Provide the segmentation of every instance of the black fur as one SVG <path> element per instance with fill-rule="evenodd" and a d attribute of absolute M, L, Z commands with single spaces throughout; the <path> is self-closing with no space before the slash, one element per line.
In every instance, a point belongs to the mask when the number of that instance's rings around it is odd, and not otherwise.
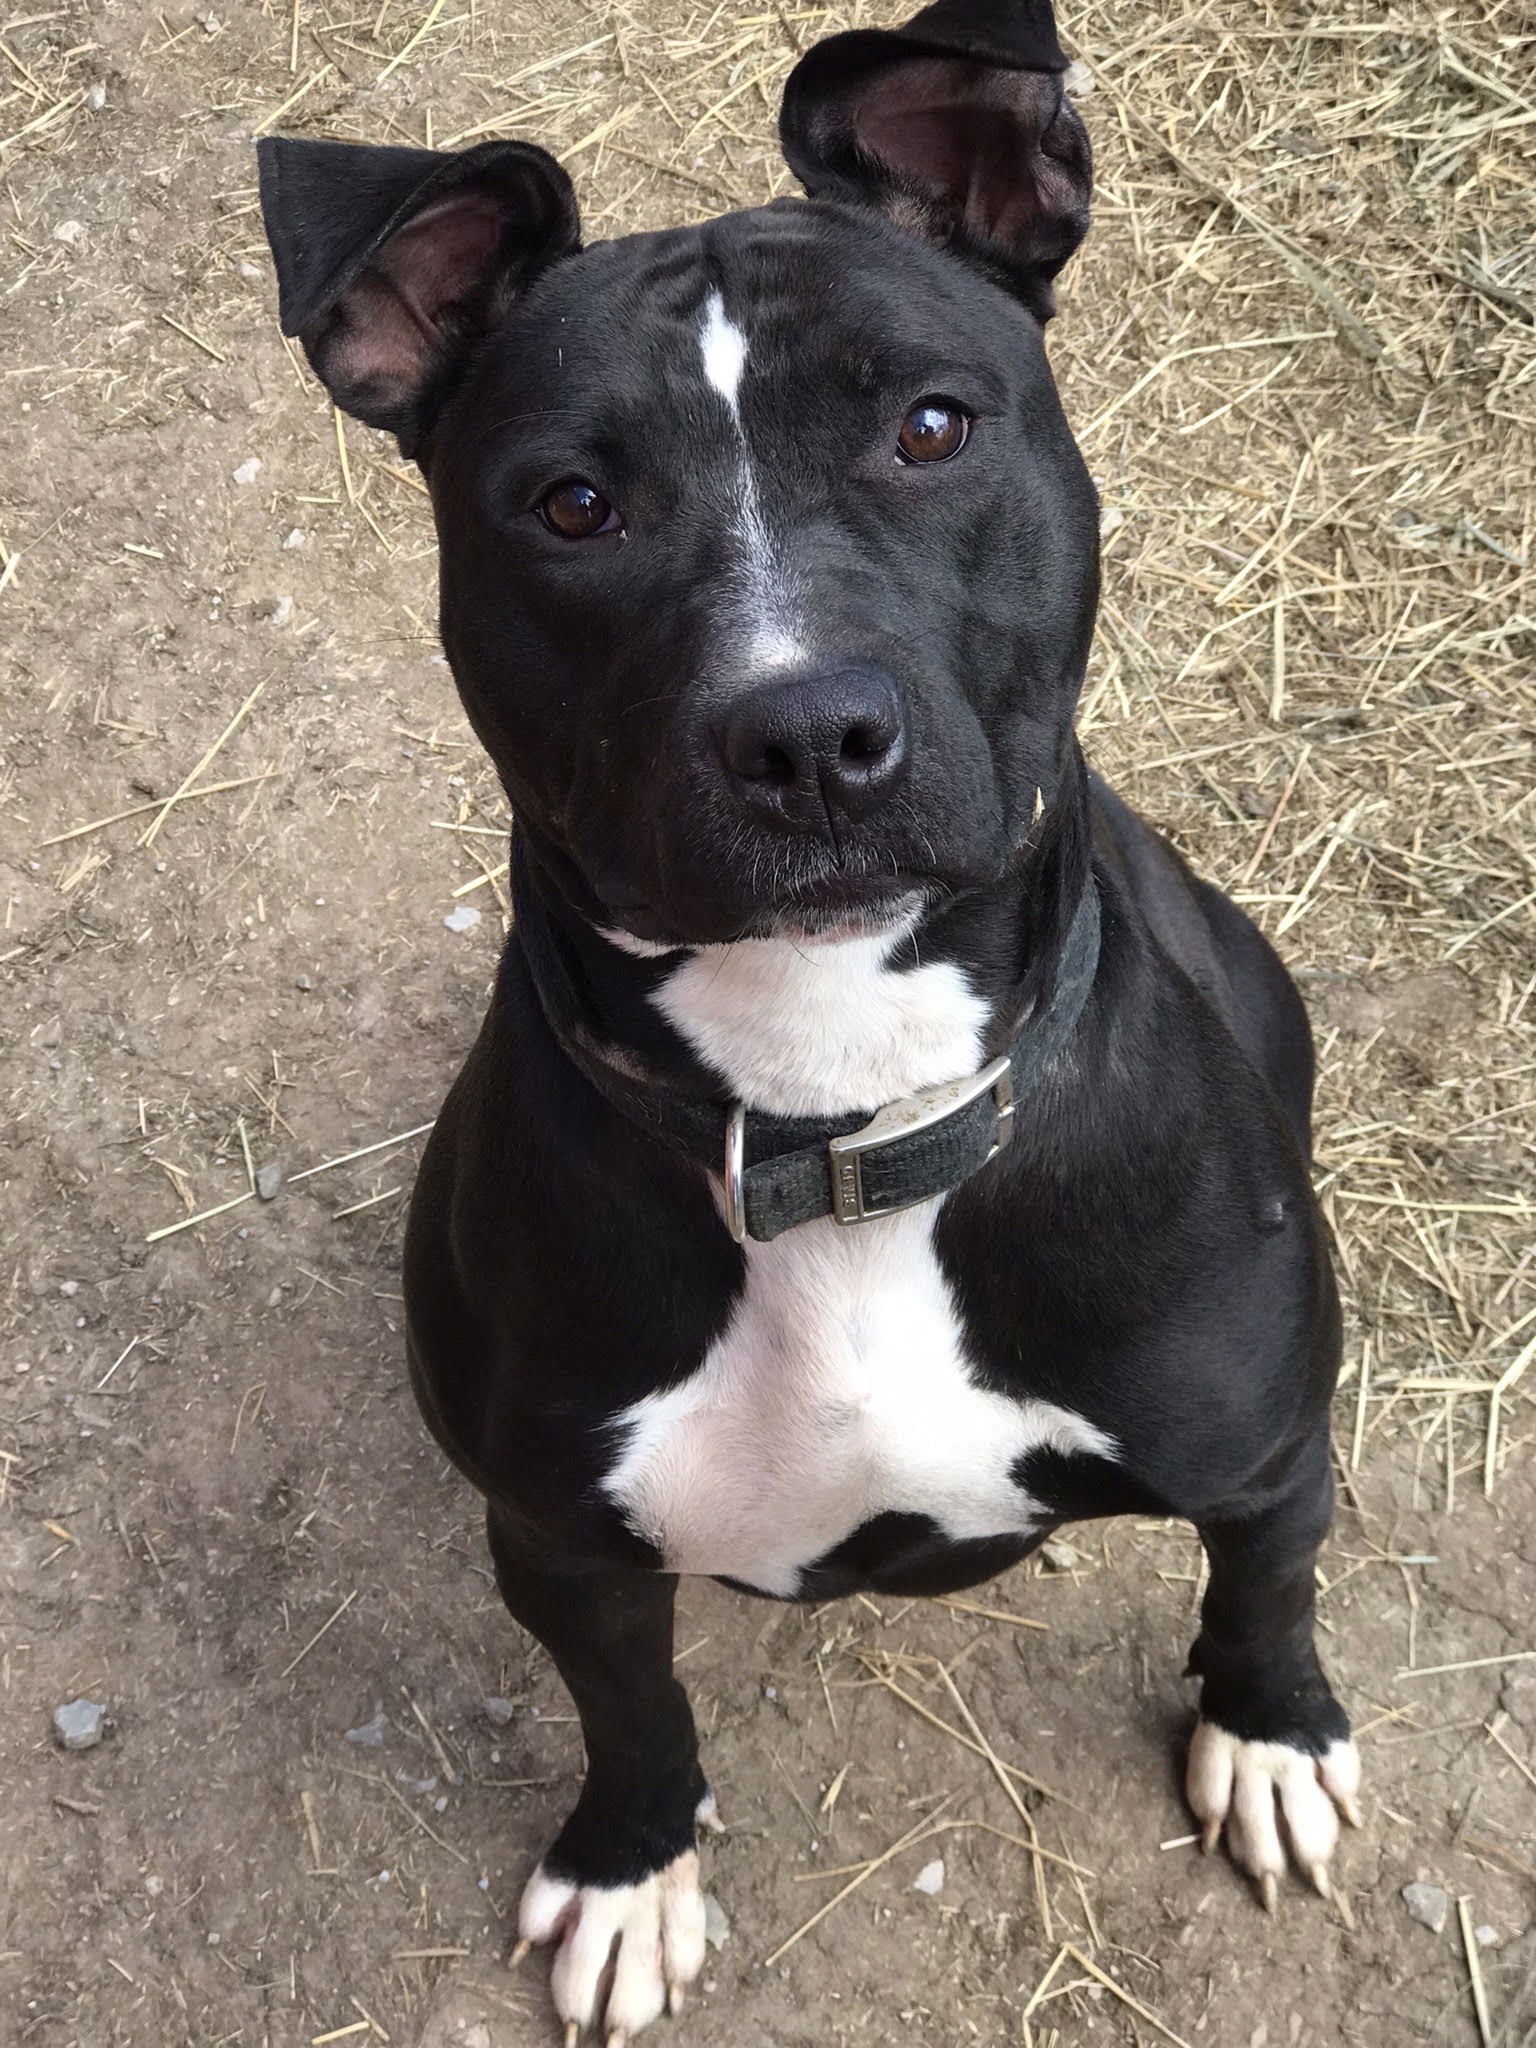
<path fill-rule="evenodd" d="M 1213 1567 L 1194 1664 L 1209 1715 L 1231 1731 L 1321 1752 L 1346 1726 L 1312 1650 L 1312 1564 L 1330 1512 L 1326 1425 L 1340 1332 L 1324 1230 L 1308 1184 L 1311 1042 L 1296 991 L 1256 928 L 1087 772 L 1072 730 L 1098 593 L 1096 496 L 1061 412 L 1042 345 L 1050 278 L 1085 227 L 1088 161 L 1046 6 L 944 0 L 901 36 L 842 37 L 808 56 L 787 93 L 786 146 L 814 197 L 577 252 L 574 215 L 549 160 L 270 144 L 262 184 L 286 308 L 324 376 L 330 321 L 395 350 L 390 402 L 357 408 L 401 430 L 430 483 L 442 547 L 442 634 L 464 701 L 513 803 L 516 918 L 484 1027 L 432 1134 L 415 1193 L 405 1261 L 411 1356 L 421 1403 L 442 1445 L 487 1497 L 498 1580 L 511 1611 L 549 1647 L 581 1710 L 590 1774 L 551 1867 L 596 1884 L 633 1880 L 691 1844 L 702 1784 L 686 1698 L 670 1674 L 672 1580 L 602 1492 L 620 1410 L 691 1375 L 729 1322 L 746 1270 L 705 1176 L 607 1105 L 560 1052 L 529 970 L 560 974 L 588 1040 L 663 1091 L 723 1092 L 648 999 L 688 947 L 921 903 L 905 961 L 955 960 L 988 1003 L 993 1051 L 1044 986 L 1083 888 L 1098 889 L 1104 935 L 1096 984 L 1068 1050 L 1020 1106 L 1012 1146 L 944 1203 L 935 1237 L 979 1384 L 1064 1405 L 1115 1438 L 1119 1461 L 1035 1451 L 1017 1476 L 1048 1512 L 1035 1534 L 951 1544 L 925 1515 L 877 1516 L 805 1569 L 800 1595 L 953 1589 L 1002 1569 L 1063 1519 L 1149 1510 L 1191 1518 Z M 743 679 L 721 627 L 738 442 L 698 369 L 698 311 L 716 291 L 751 335 L 741 406 L 762 502 L 826 664 L 869 663 L 899 684 L 907 747 L 893 796 L 870 813 L 789 829 L 745 815 L 711 734 Z M 348 298 L 371 267 L 408 297 L 432 239 L 396 247 L 423 207 L 490 178 L 502 215 L 418 358 L 399 354 L 396 301 Z M 1024 200 L 976 215 L 929 173 L 961 174 L 970 94 L 988 144 L 1012 149 Z M 903 413 L 938 392 L 973 415 L 971 442 L 954 462 L 903 470 L 890 452 Z M 540 522 L 542 495 L 579 474 L 621 509 L 624 529 L 573 544 Z M 904 160 L 901 125 L 931 82 L 942 127 Z M 637 959 L 605 929 L 663 950 Z M 867 90 L 899 80 L 871 116 Z"/>

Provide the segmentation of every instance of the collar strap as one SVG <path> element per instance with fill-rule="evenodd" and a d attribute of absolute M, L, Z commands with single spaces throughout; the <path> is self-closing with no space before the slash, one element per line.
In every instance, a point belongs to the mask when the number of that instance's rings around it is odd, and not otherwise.
<path fill-rule="evenodd" d="M 867 1121 L 782 1117 L 677 1095 L 624 1073 L 603 1057 L 589 1037 L 559 1027 L 541 961 L 530 959 L 543 1006 L 562 1049 L 602 1096 L 648 1135 L 724 1179 L 726 1223 L 736 1241 L 770 1241 L 797 1224 L 828 1215 L 850 1227 L 948 1193 L 978 1171 L 1010 1142 L 1016 1101 L 1039 1082 L 1076 1027 L 1094 981 L 1099 956 L 1101 907 L 1091 872 L 1062 949 L 1048 1002 L 1031 1009 L 1005 1052 L 972 1077 L 946 1082 L 888 1103 Z"/>

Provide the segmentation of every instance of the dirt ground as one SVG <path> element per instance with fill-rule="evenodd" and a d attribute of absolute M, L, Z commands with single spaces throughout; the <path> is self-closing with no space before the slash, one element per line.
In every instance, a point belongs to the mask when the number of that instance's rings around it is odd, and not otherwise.
<path fill-rule="evenodd" d="M 474 1031 L 501 933 L 504 813 L 434 646 L 432 537 L 418 483 L 384 440 L 334 420 L 278 333 L 254 192 L 253 130 L 445 142 L 494 130 L 538 136 L 573 163 L 596 237 L 758 200 L 777 187 L 769 113 L 796 44 L 854 17 L 686 0 L 211 0 L 25 6 L 0 25 L 0 723 L 0 1231 L 0 2042 L 38 2048 L 532 2047 L 555 2039 L 540 1966 L 499 1967 L 519 1884 L 572 1798 L 580 1744 L 559 1684 L 495 1601 L 472 1498 L 423 1436 L 403 1379 L 397 1257 L 418 1140 Z M 1338 1905 L 1289 1891 L 1271 1922 L 1225 1862 L 1199 1859 L 1177 1789 L 1199 1553 L 1187 1529 L 1127 1522 L 1074 1530 L 1075 1568 L 1019 1571 L 962 1606 L 865 1600 L 802 1613 L 689 1584 L 678 1637 L 728 1832 L 707 1849 L 707 1882 L 730 1923 L 676 2042 L 1154 2044 L 1306 2048 L 1536 2041 L 1536 1537 L 1533 1187 L 1533 434 L 1536 417 L 1536 18 L 1500 0 L 1397 7 L 1113 0 L 1065 18 L 1102 170 L 1095 236 L 1070 276 L 1052 348 L 1105 504 L 1107 603 L 1083 720 L 1095 759 L 1276 934 L 1313 1004 L 1323 1058 L 1318 1177 L 1339 1242 L 1351 1322 L 1338 1418 L 1341 1512 L 1324 1564 L 1324 1648 L 1364 1739 L 1368 1825 L 1344 1845 Z M 82 1694 L 108 1709 L 99 1747 L 62 1750 L 52 1710 Z M 1401 1888 L 1422 1879 L 1451 1897 L 1441 1932 L 1410 1917 Z M 967 1733 L 1037 1781 L 1014 1806 Z M 852 1879 L 861 1880 L 779 1960 L 765 1960 Z M 291 1179 L 266 1202 L 248 1175 L 273 1163 Z"/>

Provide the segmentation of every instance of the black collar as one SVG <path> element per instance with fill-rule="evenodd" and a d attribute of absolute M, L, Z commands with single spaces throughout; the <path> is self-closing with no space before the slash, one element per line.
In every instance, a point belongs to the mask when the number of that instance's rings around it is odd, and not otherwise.
<path fill-rule="evenodd" d="M 546 945 L 523 946 L 540 1004 L 562 1050 L 605 1100 L 647 1134 L 724 1179 L 726 1222 L 736 1240 L 769 1241 L 794 1225 L 831 1214 L 841 1224 L 855 1225 L 948 1192 L 969 1178 L 1010 1141 L 1015 1102 L 1041 1079 L 1080 1019 L 1100 958 L 1099 892 L 1090 873 L 1061 950 L 1049 998 L 1030 1008 L 1006 1051 L 969 1079 L 946 1082 L 886 1104 L 873 1117 L 807 1118 L 777 1116 L 689 1096 L 615 1066 L 579 1023 L 580 1009 L 563 966 Z"/>

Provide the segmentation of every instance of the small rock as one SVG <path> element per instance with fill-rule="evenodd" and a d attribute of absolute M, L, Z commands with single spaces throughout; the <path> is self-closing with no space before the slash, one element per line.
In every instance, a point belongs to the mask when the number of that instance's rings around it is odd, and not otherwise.
<path fill-rule="evenodd" d="M 104 83 L 98 82 L 90 86 L 86 91 L 84 104 L 91 112 L 100 112 L 106 104 L 106 87 Z"/>
<path fill-rule="evenodd" d="M 312 977 L 305 973 L 297 976 L 294 983 L 295 988 L 303 992 L 311 992 L 315 985 Z"/>
<path fill-rule="evenodd" d="M 474 929 L 481 922 L 481 911 L 467 904 L 458 906 L 445 916 L 442 921 L 446 928 L 456 933 L 462 933 Z"/>
<path fill-rule="evenodd" d="M 1083 1567 L 1085 1563 L 1083 1555 L 1072 1545 L 1063 1541 L 1051 1540 L 1042 1544 L 1040 1554 L 1045 1567 L 1052 1572 L 1068 1573 Z"/>
<path fill-rule="evenodd" d="M 381 1705 L 368 1721 L 344 1732 L 344 1739 L 360 1747 L 379 1748 L 383 1746 L 385 1731 L 385 1716 Z"/>
<path fill-rule="evenodd" d="M 945 1866 L 942 1859 L 935 1859 L 923 1867 L 913 1881 L 912 1888 L 930 1896 L 936 1895 L 942 1890 L 945 1879 Z"/>
<path fill-rule="evenodd" d="M 257 1168 L 255 1178 L 257 1197 L 264 1202 L 273 1200 L 282 1186 L 284 1177 L 281 1167 L 275 1162 L 266 1162 Z"/>
<path fill-rule="evenodd" d="M 82 1750 L 94 1747 L 102 1741 L 106 1722 L 106 1707 L 82 1697 L 56 1708 L 53 1715 L 53 1724 L 60 1743 L 66 1750 Z"/>
<path fill-rule="evenodd" d="M 251 457 L 239 465 L 232 473 L 232 480 L 238 485 L 248 485 L 254 482 L 262 466 L 260 458 Z"/>
<path fill-rule="evenodd" d="M 516 1709 L 513 1702 L 500 1696 L 491 1696 L 482 1701 L 482 1710 L 486 1719 L 494 1726 L 504 1727 L 510 1724 L 515 1717 Z"/>
<path fill-rule="evenodd" d="M 290 595 L 281 595 L 268 600 L 257 608 L 257 616 L 264 623 L 277 627 L 282 627 L 290 622 L 294 609 L 294 598 Z"/>
<path fill-rule="evenodd" d="M 707 1944 L 716 1950 L 721 1949 L 731 1934 L 731 1922 L 714 1895 L 706 1894 L 703 1901 L 704 1907 L 705 1935 Z"/>
<path fill-rule="evenodd" d="M 290 530 L 281 544 L 283 551 L 294 551 L 304 549 L 307 544 L 307 536 L 304 530 L 296 527 Z"/>
<path fill-rule="evenodd" d="M 83 223 L 77 219 L 67 219 L 56 226 L 53 232 L 53 239 L 67 246 L 72 246 L 79 242 L 85 231 Z"/>
<path fill-rule="evenodd" d="M 1474 1929 L 1474 1937 L 1479 1946 L 1486 1947 L 1496 1947 L 1499 1942 L 1499 1933 L 1492 1925 L 1486 1923 Z"/>
<path fill-rule="evenodd" d="M 1064 88 L 1072 98 L 1077 99 L 1092 95 L 1097 84 L 1091 69 L 1080 59 L 1074 59 L 1069 65 L 1062 81 Z"/>
<path fill-rule="evenodd" d="M 1447 1890 L 1437 1885 L 1417 1881 L 1403 1887 L 1401 1896 L 1411 1916 L 1437 1936 L 1442 1932 L 1447 1922 L 1451 1903 Z"/>
<path fill-rule="evenodd" d="M 59 1283 L 59 1291 L 61 1295 L 71 1299 L 79 1292 L 79 1282 L 72 1280 L 67 1280 Z"/>

